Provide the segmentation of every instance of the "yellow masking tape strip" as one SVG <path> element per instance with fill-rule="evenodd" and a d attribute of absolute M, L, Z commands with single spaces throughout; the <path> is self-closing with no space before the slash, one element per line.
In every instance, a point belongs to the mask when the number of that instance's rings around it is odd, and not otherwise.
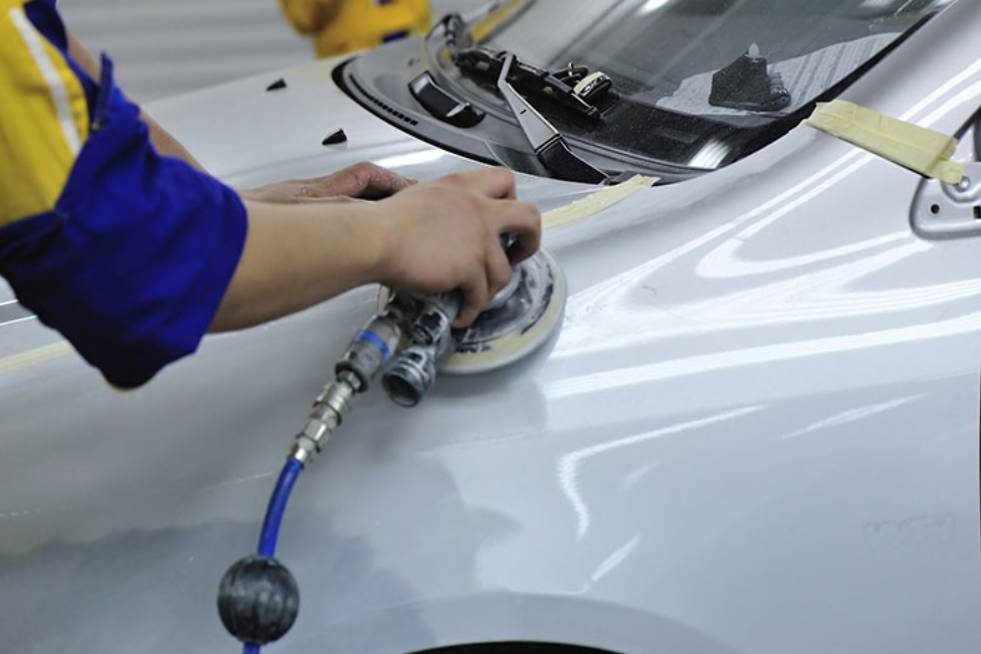
<path fill-rule="evenodd" d="M 626 199 L 642 189 L 649 188 L 658 182 L 659 178 L 638 175 L 623 183 L 601 190 L 569 204 L 549 211 L 542 216 L 543 229 L 551 229 L 575 223 L 601 212 Z"/>
<path fill-rule="evenodd" d="M 14 372 L 51 361 L 73 353 L 75 349 L 66 341 L 59 341 L 52 344 L 25 351 L 20 353 L 0 358 L 0 375 Z M 112 389 L 124 393 L 135 389 L 126 389 L 109 384 Z"/>
<path fill-rule="evenodd" d="M 474 43 L 480 44 L 492 35 L 509 20 L 514 17 L 522 10 L 530 4 L 529 0 L 509 0 L 476 24 L 471 27 L 470 32 Z"/>
<path fill-rule="evenodd" d="M 530 0 L 510 0 L 495 9 L 482 19 L 469 27 L 470 36 L 474 44 L 480 44 L 490 37 L 507 22 L 518 14 L 530 4 Z M 440 59 L 443 64 L 449 64 L 451 57 L 449 50 L 444 48 L 440 54 Z"/>
<path fill-rule="evenodd" d="M 69 354 L 73 351 L 70 345 L 65 341 L 61 341 L 6 357 L 0 358 L 0 374 L 9 373 L 53 360 Z"/>
<path fill-rule="evenodd" d="M 829 103 L 819 103 L 811 117 L 801 123 L 827 133 L 888 160 L 926 176 L 954 185 L 962 179 L 964 172 L 964 165 L 949 161 L 956 149 L 957 143 L 956 138 L 894 118 L 843 100 L 836 100 Z"/>

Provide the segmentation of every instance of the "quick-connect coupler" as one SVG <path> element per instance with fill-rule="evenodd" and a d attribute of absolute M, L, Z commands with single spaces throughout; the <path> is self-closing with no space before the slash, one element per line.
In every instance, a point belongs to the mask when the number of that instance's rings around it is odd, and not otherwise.
<path fill-rule="evenodd" d="M 354 396 L 367 390 L 373 380 L 386 364 L 398 347 L 402 332 L 400 325 L 401 315 L 396 307 L 391 307 L 386 312 L 373 318 L 356 336 L 335 368 L 335 380 L 326 386 L 315 401 L 311 412 L 304 427 L 296 436 L 289 452 L 289 456 L 305 466 L 323 449 L 333 432 L 342 422 L 349 410 Z"/>
<path fill-rule="evenodd" d="M 389 397 L 397 404 L 404 407 L 413 407 L 419 404 L 435 381 L 438 365 L 454 348 L 452 325 L 460 311 L 462 298 L 458 291 L 420 297 L 420 307 L 413 321 L 405 328 L 410 345 L 401 351 L 390 368 L 383 377 L 382 384 Z"/>

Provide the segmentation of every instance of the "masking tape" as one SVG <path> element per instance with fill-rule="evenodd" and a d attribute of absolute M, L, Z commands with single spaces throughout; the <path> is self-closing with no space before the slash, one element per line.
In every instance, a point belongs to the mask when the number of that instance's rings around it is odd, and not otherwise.
<path fill-rule="evenodd" d="M 510 19 L 514 17 L 521 11 L 531 4 L 528 0 L 508 0 L 470 28 L 470 32 L 473 42 L 477 44 L 482 43 L 491 36 Z"/>
<path fill-rule="evenodd" d="M 73 351 L 70 345 L 65 341 L 58 342 L 12 355 L 0 358 L 0 374 L 5 374 L 50 361 L 69 354 Z"/>
<path fill-rule="evenodd" d="M 487 15 L 469 27 L 470 38 L 474 44 L 480 44 L 490 37 L 507 22 L 530 4 L 530 0 L 508 0 L 508 1 L 494 9 Z M 448 48 L 443 48 L 439 55 L 440 62 L 446 65 L 450 64 L 452 56 Z"/>
<path fill-rule="evenodd" d="M 0 375 L 15 372 L 54 360 L 73 353 L 75 349 L 66 341 L 62 340 L 48 345 L 0 358 Z M 124 388 L 116 386 L 107 382 L 110 388 L 121 393 L 127 393 L 135 389 Z"/>
<path fill-rule="evenodd" d="M 638 175 L 618 185 L 606 188 L 563 206 L 547 212 L 542 216 L 543 229 L 551 229 L 576 223 L 601 212 L 619 203 L 641 190 L 652 186 L 659 182 L 659 178 Z"/>
<path fill-rule="evenodd" d="M 964 166 L 950 160 L 956 149 L 958 141 L 953 137 L 894 118 L 844 100 L 835 100 L 829 103 L 819 103 L 810 118 L 806 119 L 802 124 L 829 134 L 927 177 L 938 179 L 949 184 L 956 184 L 963 178 Z"/>

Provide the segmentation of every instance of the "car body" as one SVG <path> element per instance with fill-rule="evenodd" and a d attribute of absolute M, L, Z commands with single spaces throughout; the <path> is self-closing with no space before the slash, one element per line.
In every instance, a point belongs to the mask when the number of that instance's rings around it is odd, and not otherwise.
<path fill-rule="evenodd" d="M 417 410 L 398 409 L 377 391 L 364 395 L 320 459 L 302 476 L 287 514 L 278 552 L 302 587 L 300 618 L 291 633 L 269 651 L 398 654 L 458 645 L 515 640 L 578 645 L 620 653 L 981 652 L 981 529 L 979 525 L 979 411 L 981 396 L 981 242 L 975 237 L 924 240 L 910 226 L 910 211 L 920 176 L 803 126 L 719 170 L 638 192 L 610 210 L 545 235 L 544 243 L 567 272 L 570 294 L 562 330 L 546 348 L 521 363 L 488 375 L 441 380 Z M 134 393 L 115 392 L 50 332 L 8 304 L 0 347 L 0 649 L 6 652 L 92 652 L 232 651 L 214 608 L 218 579 L 229 564 L 253 548 L 263 508 L 290 440 L 348 340 L 375 309 L 377 289 L 362 288 L 298 315 L 253 330 L 207 338 L 200 351 Z M 217 175 L 236 187 L 317 174 L 366 159 L 423 180 L 481 166 L 386 124 L 338 88 L 332 59 L 152 104 L 148 109 Z M 962 138 L 957 157 L 974 159 L 970 125 L 981 104 L 981 3 L 959 0 L 928 22 L 846 89 L 841 98 Z M 547 210 L 586 195 L 596 187 L 519 173 L 519 194 Z M 347 145 L 324 147 L 321 139 L 340 126 L 349 134 Z M 280 75 L 289 83 L 284 92 L 264 91 Z"/>

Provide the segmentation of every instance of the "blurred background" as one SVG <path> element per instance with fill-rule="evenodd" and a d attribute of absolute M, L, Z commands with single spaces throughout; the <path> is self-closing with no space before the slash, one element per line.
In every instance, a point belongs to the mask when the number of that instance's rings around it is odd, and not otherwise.
<path fill-rule="evenodd" d="M 58 4 L 65 21 L 93 52 L 106 51 L 116 63 L 116 78 L 129 96 L 140 103 L 259 73 L 274 70 L 312 59 L 313 53 L 310 41 L 294 33 L 280 13 L 277 0 L 59 0 Z M 483 4 L 484 0 L 436 0 L 429 2 L 435 18 L 449 11 L 465 11 Z"/>

